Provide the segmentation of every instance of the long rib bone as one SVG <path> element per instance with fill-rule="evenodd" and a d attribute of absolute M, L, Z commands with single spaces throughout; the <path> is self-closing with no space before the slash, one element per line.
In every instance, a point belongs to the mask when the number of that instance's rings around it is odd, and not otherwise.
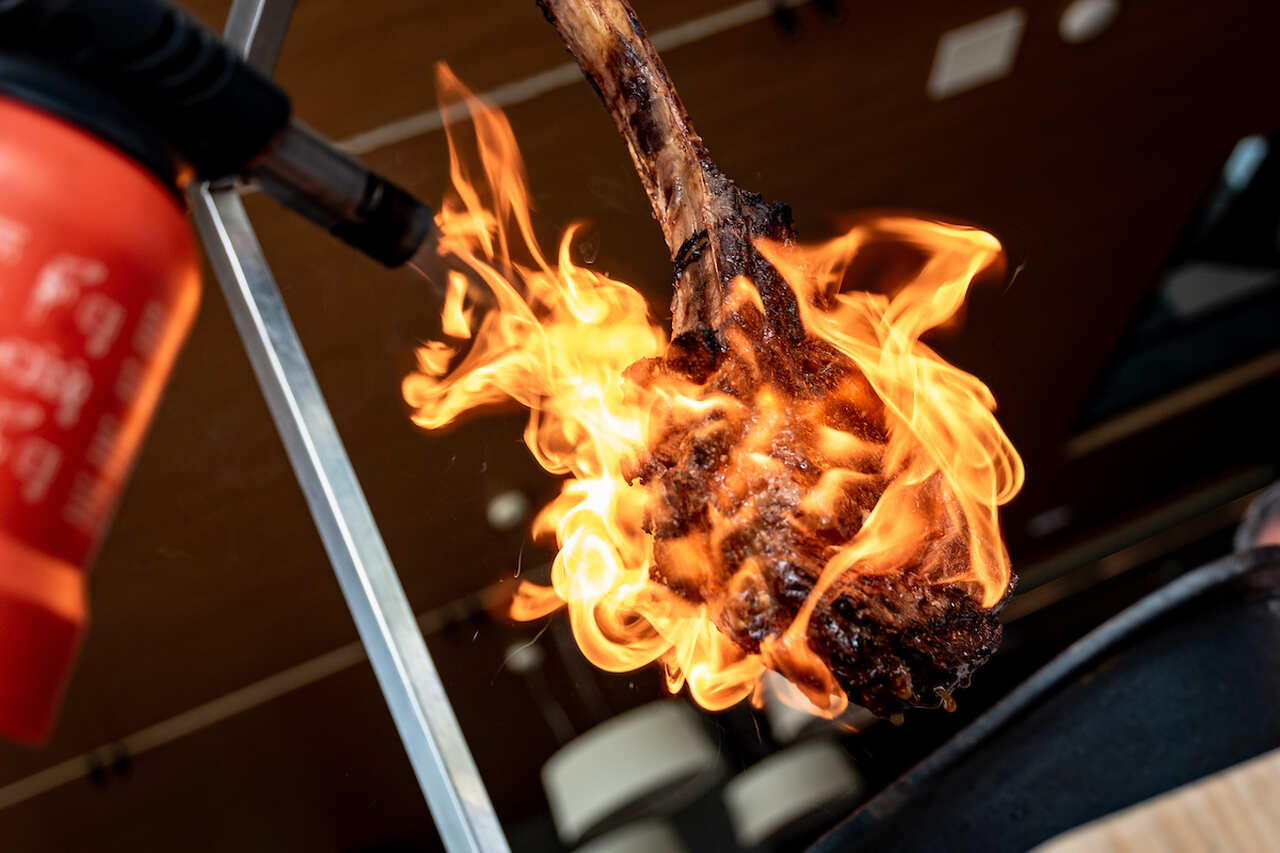
<path fill-rule="evenodd" d="M 787 243 L 793 239 L 790 212 L 786 205 L 765 203 L 759 195 L 745 192 L 720 172 L 691 123 L 663 65 L 631 8 L 621 0 L 538 0 L 541 7 L 598 92 L 625 141 L 663 233 L 675 270 L 675 295 L 672 307 L 674 342 L 711 344 L 724 322 L 724 295 L 735 276 L 746 276 L 760 292 L 773 328 L 794 338 L 801 328 L 792 292 L 752 245 L 752 238 L 765 237 Z"/>

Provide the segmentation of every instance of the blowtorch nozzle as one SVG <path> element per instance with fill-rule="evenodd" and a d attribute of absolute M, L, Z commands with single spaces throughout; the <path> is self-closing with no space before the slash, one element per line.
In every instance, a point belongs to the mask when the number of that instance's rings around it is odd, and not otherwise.
<path fill-rule="evenodd" d="M 434 221 L 431 209 L 394 183 L 372 171 L 299 122 L 291 121 L 272 141 L 260 159 L 248 171 L 264 191 L 278 201 L 316 223 L 377 261 L 394 268 L 410 260 L 419 250 L 433 248 Z"/>

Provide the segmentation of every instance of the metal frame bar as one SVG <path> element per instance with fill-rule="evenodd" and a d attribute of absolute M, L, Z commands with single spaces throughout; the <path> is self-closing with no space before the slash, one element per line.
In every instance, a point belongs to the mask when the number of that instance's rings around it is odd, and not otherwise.
<path fill-rule="evenodd" d="M 195 222 L 267 402 L 444 845 L 450 851 L 509 851 L 508 845 L 351 464 L 235 186 L 202 184 L 190 192 Z M 226 42 L 267 74 L 271 71 L 292 12 L 293 0 L 235 0 L 226 26 Z"/>
<path fill-rule="evenodd" d="M 242 54 L 246 62 L 265 74 L 272 75 L 295 5 L 295 0 L 234 0 L 228 16 L 223 35 L 225 43 Z"/>

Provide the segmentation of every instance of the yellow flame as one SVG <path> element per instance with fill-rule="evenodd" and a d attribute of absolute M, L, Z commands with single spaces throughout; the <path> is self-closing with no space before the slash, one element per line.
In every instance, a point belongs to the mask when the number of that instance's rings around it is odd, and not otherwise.
<path fill-rule="evenodd" d="M 884 218 L 815 247 L 757 246 L 796 292 L 807 333 L 844 355 L 861 373 L 818 398 L 796 399 L 765 383 L 747 400 L 664 373 L 638 380 L 628 367 L 663 354 L 667 337 L 637 290 L 571 261 L 575 225 L 564 234 L 553 261 L 534 240 L 522 161 L 506 117 L 478 102 L 445 67 L 438 71 L 442 105 L 464 100 L 471 114 L 482 177 L 476 178 L 449 130 L 452 191 L 438 213 L 442 255 L 459 263 L 491 291 L 495 307 L 483 315 L 459 364 L 454 346 L 430 341 L 418 351 L 420 369 L 406 378 L 402 390 L 417 425 L 434 430 L 487 403 L 515 400 L 530 410 L 524 441 L 546 471 L 567 476 L 560 493 L 534 520 L 534 535 L 553 535 L 558 546 L 550 588 L 522 583 L 511 608 L 515 619 L 534 619 L 566 605 L 577 642 L 593 664 L 619 672 L 660 661 L 673 693 L 685 687 L 706 708 L 722 709 L 752 695 L 767 667 L 783 672 L 821 713 L 836 715 L 847 705 L 844 694 L 805 640 L 809 618 L 822 595 L 851 573 L 894 572 L 911 563 L 936 582 L 968 584 L 986 608 L 1001 601 L 1011 577 L 995 511 L 1019 490 L 1023 477 L 1020 459 L 992 415 L 995 400 L 982 382 L 939 358 L 919 337 L 954 316 L 974 276 L 1001 255 L 999 243 L 983 231 L 902 217 Z M 815 460 L 822 470 L 794 501 L 800 524 L 839 537 L 811 594 L 788 629 L 747 654 L 717 627 L 727 600 L 750 603 L 765 583 L 752 557 L 741 562 L 714 595 L 680 595 L 681 584 L 706 585 L 723 537 L 749 521 L 765 481 L 779 482 L 783 444 Z M 633 476 L 657 440 L 673 426 L 695 432 L 736 431 L 726 480 L 706 499 L 714 525 L 710 534 L 656 542 L 649 529 L 656 493 Z M 838 290 L 844 272 L 863 246 L 884 239 L 913 244 L 926 259 L 912 281 L 892 297 Z M 446 335 L 464 339 L 472 335 L 472 316 L 462 308 L 467 282 L 451 275 L 442 320 Z M 729 290 L 728 309 L 745 316 L 765 309 L 752 283 L 740 278 Z M 727 327 L 726 344 L 752 370 L 754 358 L 742 328 Z M 873 435 L 848 427 L 849 412 L 875 412 L 882 426 Z"/>
<path fill-rule="evenodd" d="M 471 335 L 470 325 L 474 306 L 463 308 L 468 286 L 466 277 L 456 271 L 450 270 L 448 274 L 446 296 L 442 312 L 442 330 L 447 336 L 459 339 L 469 339 Z"/>

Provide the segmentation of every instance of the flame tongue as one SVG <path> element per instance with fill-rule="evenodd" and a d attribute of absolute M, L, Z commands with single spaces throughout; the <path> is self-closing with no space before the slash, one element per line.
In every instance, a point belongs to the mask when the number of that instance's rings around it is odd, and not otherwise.
<path fill-rule="evenodd" d="M 943 361 L 918 339 L 956 312 L 974 275 L 999 257 L 999 244 L 985 232 L 905 218 L 881 219 L 827 244 L 808 248 L 759 239 L 753 244 L 770 283 L 737 278 L 724 289 L 711 361 L 679 339 L 670 347 L 636 290 L 571 261 L 572 228 L 563 237 L 554 265 L 533 240 L 522 167 L 510 128 L 500 113 L 482 107 L 443 69 L 441 90 L 446 100 L 466 99 L 474 121 L 483 179 L 473 180 L 450 135 L 453 189 L 439 216 L 443 250 L 493 291 L 496 306 L 475 325 L 461 284 L 451 284 L 443 318 L 445 333 L 470 345 L 431 342 L 419 351 L 420 369 L 405 380 L 403 392 L 419 425 L 434 429 L 481 405 L 513 398 L 531 410 L 524 440 L 547 471 L 567 476 L 560 494 L 535 520 L 535 535 L 553 535 L 559 547 L 549 589 L 523 584 L 512 607 L 515 618 L 532 619 L 565 605 L 583 654 L 603 669 L 622 672 L 659 660 L 673 692 L 685 686 L 702 706 L 721 709 L 751 695 L 767 667 L 786 674 L 819 713 L 837 714 L 852 697 L 882 714 L 907 704 L 938 704 L 994 649 L 1000 634 L 993 608 L 1003 600 L 1011 579 L 995 513 L 1022 485 L 1021 461 L 992 416 L 994 401 L 981 381 Z M 911 244 L 924 259 L 912 281 L 893 297 L 838 291 L 846 270 L 869 241 Z M 775 285 L 784 289 L 793 309 L 773 311 Z"/>

